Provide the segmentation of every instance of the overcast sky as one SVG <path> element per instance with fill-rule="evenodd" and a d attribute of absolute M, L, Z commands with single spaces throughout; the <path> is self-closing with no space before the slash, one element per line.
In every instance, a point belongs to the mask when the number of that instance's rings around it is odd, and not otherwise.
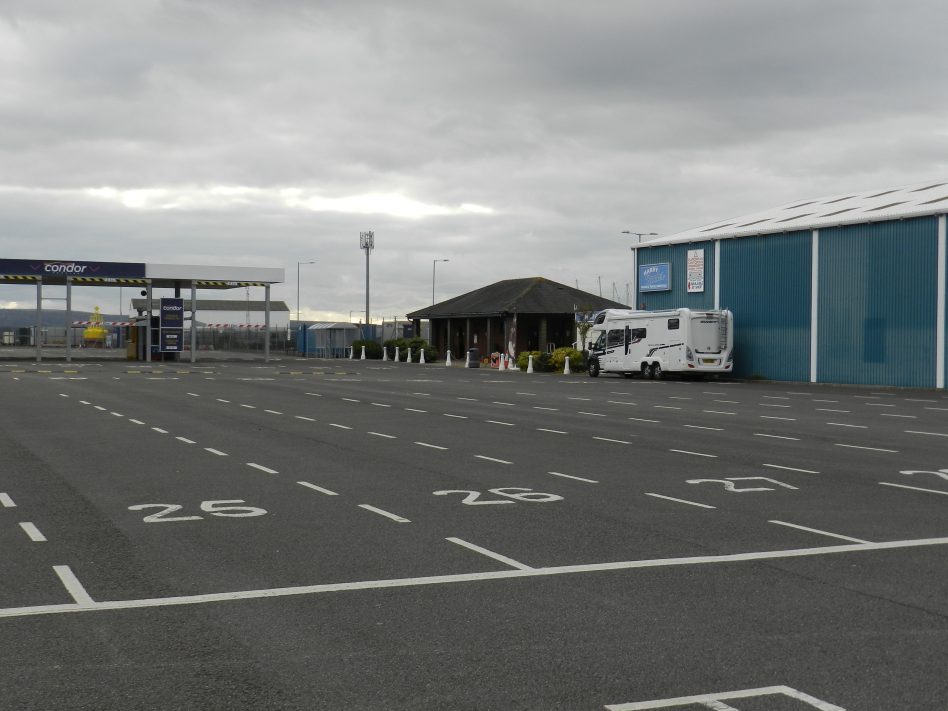
<path fill-rule="evenodd" d="M 700 0 L 387 2 L 276 0 L 0 0 L 0 257 L 285 267 L 287 281 L 272 291 L 295 312 L 297 261 L 317 261 L 300 269 L 303 318 L 358 319 L 364 306 L 365 260 L 358 233 L 374 230 L 376 247 L 371 257 L 372 320 L 390 319 L 431 303 L 432 259 L 450 259 L 437 265 L 437 301 L 504 279 L 542 276 L 594 292 L 624 300 L 632 269 L 627 230 L 669 234 L 799 199 L 948 178 L 948 5 L 942 0 L 719 2 Z M 118 309 L 118 290 L 84 289 L 74 291 L 75 308 Z M 31 306 L 36 295 L 26 287 L 0 286 L 0 305 Z"/>

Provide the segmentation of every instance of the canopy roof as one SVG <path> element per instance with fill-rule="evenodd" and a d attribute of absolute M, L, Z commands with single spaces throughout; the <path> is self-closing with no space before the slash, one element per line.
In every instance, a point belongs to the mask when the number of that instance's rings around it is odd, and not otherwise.
<path fill-rule="evenodd" d="M 541 277 L 504 280 L 407 314 L 408 319 L 450 318 L 474 316 L 478 317 L 517 313 L 540 314 L 572 314 L 578 311 L 591 311 L 609 308 L 629 308 L 623 304 Z"/>
<path fill-rule="evenodd" d="M 904 187 L 847 193 L 821 198 L 794 201 L 771 209 L 713 223 L 669 236 L 640 243 L 632 248 L 645 248 L 659 245 L 788 232 L 793 231 L 940 214 L 948 212 L 948 181 L 922 183 Z"/>

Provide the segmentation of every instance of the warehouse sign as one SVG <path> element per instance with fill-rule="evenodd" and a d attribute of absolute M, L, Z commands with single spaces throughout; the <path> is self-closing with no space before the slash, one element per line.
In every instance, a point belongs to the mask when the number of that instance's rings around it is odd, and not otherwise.
<path fill-rule="evenodd" d="M 659 263 L 653 264 L 639 265 L 639 292 L 667 291 L 671 290 L 671 263 Z"/>
<path fill-rule="evenodd" d="M 703 249 L 696 249 L 687 251 L 687 293 L 697 293 L 704 292 L 705 288 L 705 253 Z"/>

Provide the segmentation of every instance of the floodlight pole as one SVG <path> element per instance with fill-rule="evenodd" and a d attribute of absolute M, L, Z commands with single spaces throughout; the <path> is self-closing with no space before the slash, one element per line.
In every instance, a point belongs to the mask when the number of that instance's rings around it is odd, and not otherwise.
<path fill-rule="evenodd" d="M 360 232 L 360 248 L 366 251 L 366 306 L 365 310 L 366 318 L 365 322 L 367 327 L 370 322 L 370 283 L 369 278 L 370 274 L 369 259 L 370 253 L 374 248 L 374 231 Z"/>
<path fill-rule="evenodd" d="M 448 259 L 433 259 L 432 286 L 432 306 L 435 302 L 435 286 L 436 264 L 439 262 L 446 262 L 451 261 Z"/>

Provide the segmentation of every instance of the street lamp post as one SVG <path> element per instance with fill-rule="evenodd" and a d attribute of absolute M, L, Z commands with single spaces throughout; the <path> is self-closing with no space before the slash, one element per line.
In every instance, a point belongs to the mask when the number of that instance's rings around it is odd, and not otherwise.
<path fill-rule="evenodd" d="M 432 304 L 436 303 L 435 302 L 435 287 L 436 265 L 439 262 L 446 262 L 451 261 L 448 259 L 433 259 L 432 286 Z"/>
<path fill-rule="evenodd" d="M 632 292 L 637 302 L 638 298 L 638 253 L 636 247 L 632 247 L 633 259 L 632 271 L 633 273 L 633 287 Z M 625 230 L 623 234 L 635 235 L 637 239 L 636 244 L 640 244 L 644 236 L 657 236 L 657 233 L 653 232 L 645 233 L 633 231 Z M 638 308 L 638 303 L 634 303 L 630 304 L 634 309 Z M 627 295 L 627 301 L 629 300 Z"/>
<path fill-rule="evenodd" d="M 298 260 L 297 265 L 297 320 L 299 325 L 300 317 L 300 265 L 305 264 L 314 264 L 316 261 L 311 261 L 299 262 Z"/>

